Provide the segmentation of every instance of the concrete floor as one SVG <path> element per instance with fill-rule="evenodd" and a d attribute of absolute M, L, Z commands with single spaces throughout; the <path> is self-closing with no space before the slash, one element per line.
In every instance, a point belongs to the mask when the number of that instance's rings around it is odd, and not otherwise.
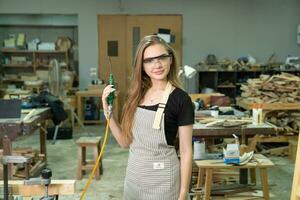
<path fill-rule="evenodd" d="M 128 150 L 121 149 L 117 144 L 111 134 L 108 138 L 107 145 L 103 157 L 103 162 L 104 172 L 99 181 L 92 181 L 85 198 L 87 200 L 118 200 L 122 199 L 123 183 L 126 167 L 128 154 Z M 81 129 L 74 132 L 73 139 L 67 140 L 57 140 L 56 144 L 51 144 L 51 141 L 47 140 L 48 162 L 48 167 L 53 170 L 53 175 L 52 179 L 76 179 L 77 159 L 77 150 L 75 141 L 81 136 L 104 136 L 104 126 L 86 126 L 88 131 L 89 132 L 85 132 Z M 270 157 L 276 166 L 268 170 L 270 191 L 274 196 L 271 200 L 286 200 L 290 199 L 290 194 L 294 170 L 294 163 L 286 157 Z M 39 137 L 38 132 L 28 137 L 22 137 L 13 143 L 13 147 L 31 147 L 35 149 L 39 149 Z M 84 178 L 76 183 L 76 194 L 69 196 L 60 196 L 59 200 L 79 200 L 80 195 L 88 179 L 88 175 L 85 175 Z"/>

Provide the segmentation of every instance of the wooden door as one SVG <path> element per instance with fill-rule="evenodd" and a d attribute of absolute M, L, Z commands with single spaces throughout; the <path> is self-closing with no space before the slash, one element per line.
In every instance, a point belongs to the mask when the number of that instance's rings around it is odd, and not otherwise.
<path fill-rule="evenodd" d="M 98 38 L 99 46 L 98 44 L 99 50 L 98 62 L 99 64 L 98 69 L 100 79 L 107 81 L 110 72 L 110 68 L 108 58 L 108 53 L 109 47 L 115 49 L 115 56 L 109 56 L 112 64 L 112 72 L 114 76 L 116 83 L 116 87 L 118 91 L 118 101 L 117 101 L 119 105 L 116 106 L 118 109 L 117 113 L 119 113 L 118 119 L 120 117 L 121 107 L 126 89 L 126 61 L 127 56 L 126 51 L 126 36 L 125 32 L 126 28 L 126 15 L 102 15 L 98 17 Z"/>
<path fill-rule="evenodd" d="M 174 40 L 171 45 L 177 53 L 179 64 L 181 64 L 182 56 L 182 15 L 99 15 L 98 20 L 99 62 L 99 77 L 103 80 L 107 80 L 109 73 L 109 68 L 107 56 L 108 56 L 108 50 L 111 55 L 116 55 L 111 57 L 112 65 L 112 71 L 117 82 L 117 89 L 119 92 L 119 113 L 121 112 L 131 76 L 133 59 L 136 48 L 140 40 L 146 35 L 158 33 L 158 28 L 169 29 Z"/>

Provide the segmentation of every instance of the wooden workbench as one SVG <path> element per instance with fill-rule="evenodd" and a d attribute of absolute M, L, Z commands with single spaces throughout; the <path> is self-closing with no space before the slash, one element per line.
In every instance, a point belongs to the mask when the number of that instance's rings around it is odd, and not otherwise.
<path fill-rule="evenodd" d="M 240 126 L 232 127 L 206 127 L 205 124 L 202 124 L 198 122 L 193 125 L 193 137 L 202 138 L 233 138 L 232 134 L 234 134 L 238 136 L 241 144 L 248 144 L 248 139 L 256 135 L 275 135 L 276 133 L 276 127 L 273 126 L 265 123 L 258 125 L 249 124 Z M 241 169 L 240 179 L 240 183 L 245 184 L 248 182 L 247 179 L 248 175 L 247 170 Z"/>
<path fill-rule="evenodd" d="M 212 178 L 213 170 L 218 169 L 259 169 L 260 171 L 261 179 L 261 183 L 263 190 L 263 195 L 265 200 L 268 200 L 269 198 L 268 178 L 267 173 L 267 168 L 274 166 L 274 165 L 269 159 L 264 156 L 260 154 L 255 154 L 254 157 L 255 163 L 251 162 L 246 163 L 248 164 L 242 165 L 230 165 L 224 164 L 224 160 L 199 160 L 195 161 L 196 164 L 199 169 L 197 181 L 197 188 L 199 188 L 203 186 L 204 176 L 205 174 L 204 197 L 205 200 L 209 200 L 210 198 L 212 182 Z M 255 173 L 255 170 L 251 172 Z M 199 199 L 199 196 L 196 198 Z"/>
<path fill-rule="evenodd" d="M 269 124 L 265 123 L 258 125 L 249 124 L 240 126 L 232 127 L 206 127 L 205 124 L 202 124 L 198 122 L 193 125 L 193 135 L 194 137 L 207 138 L 232 138 L 232 134 L 238 135 L 240 139 L 246 139 L 246 141 L 242 141 L 246 143 L 247 143 L 247 138 L 251 137 L 255 135 L 275 135 L 276 133 L 275 127 Z"/>
<path fill-rule="evenodd" d="M 50 119 L 51 115 L 51 111 L 50 108 L 38 108 L 30 119 L 24 121 L 24 117 L 30 112 L 30 109 L 22 110 L 21 119 L 0 119 L 0 144 L 3 149 L 3 155 L 11 155 L 12 151 L 12 141 L 19 137 L 24 135 L 28 135 L 32 134 L 35 130 L 39 129 L 40 137 L 40 154 L 44 154 L 43 160 L 39 164 L 38 168 L 42 168 L 46 165 L 47 161 L 46 138 L 46 120 Z M 11 172 L 9 172 L 9 177 L 11 177 Z M 38 173 L 39 169 L 35 172 Z"/>

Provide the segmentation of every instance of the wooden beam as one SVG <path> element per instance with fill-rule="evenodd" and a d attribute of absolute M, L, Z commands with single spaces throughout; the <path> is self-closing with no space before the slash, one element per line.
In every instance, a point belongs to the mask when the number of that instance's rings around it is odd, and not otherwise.
<path fill-rule="evenodd" d="M 293 183 L 292 187 L 291 196 L 290 200 L 299 200 L 300 198 L 300 173 L 299 169 L 300 163 L 300 138 L 299 136 L 298 145 L 296 159 L 296 161 L 294 171 Z M 300 130 L 299 133 L 300 135 Z"/>
<path fill-rule="evenodd" d="M 31 196 L 41 196 L 45 194 L 45 186 L 43 185 L 24 185 L 24 181 L 16 181 L 12 180 L 14 181 L 9 181 L 9 186 L 11 189 L 11 193 L 12 195 Z M 75 193 L 75 180 L 51 180 L 51 184 L 50 184 L 48 189 L 49 195 L 71 195 Z M 3 188 L 3 181 L 0 181 L 0 187 Z"/>
<path fill-rule="evenodd" d="M 289 146 L 284 146 L 282 147 L 278 147 L 262 151 L 262 154 L 267 154 L 269 153 L 271 155 L 281 156 L 288 155 L 289 153 Z"/>
<path fill-rule="evenodd" d="M 272 143 L 289 142 L 290 140 L 294 140 L 296 141 L 298 140 L 298 136 L 292 135 L 294 136 L 287 136 L 281 135 L 283 136 L 264 136 L 254 137 L 252 140 L 252 138 L 249 139 L 250 143 L 253 139 L 257 141 L 255 142 L 257 143 Z"/>

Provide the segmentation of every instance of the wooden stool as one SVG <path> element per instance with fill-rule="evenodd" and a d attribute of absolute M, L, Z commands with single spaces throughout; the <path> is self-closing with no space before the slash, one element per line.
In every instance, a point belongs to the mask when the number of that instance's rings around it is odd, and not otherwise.
<path fill-rule="evenodd" d="M 78 161 L 77 174 L 77 178 L 78 180 L 82 179 L 82 174 L 84 174 L 86 170 L 92 170 L 98 158 L 100 152 L 101 146 L 101 137 L 80 137 L 76 142 L 78 146 Z M 102 158 L 101 157 L 98 168 L 95 173 L 95 177 L 98 181 L 100 178 L 100 174 L 103 174 Z M 93 160 L 91 161 L 87 161 L 86 158 L 86 148 L 88 147 L 92 147 L 93 149 Z"/>
<path fill-rule="evenodd" d="M 261 184 L 263 191 L 263 195 L 265 200 L 269 200 L 269 190 L 268 186 L 267 169 L 268 167 L 275 166 L 274 165 L 269 159 L 264 156 L 260 154 L 254 154 L 254 159 L 258 162 L 256 163 L 246 163 L 248 164 L 237 166 L 239 165 L 230 165 L 224 164 L 223 160 L 200 160 L 195 161 L 196 164 L 199 169 L 197 183 L 197 188 L 203 187 L 204 177 L 205 174 L 204 196 L 204 200 L 209 200 L 210 198 L 212 183 L 212 178 L 213 170 L 216 169 L 250 169 L 251 178 L 251 182 L 252 182 L 256 181 L 255 174 L 255 169 L 259 169 L 260 170 L 261 180 Z M 200 195 L 195 195 L 197 196 L 197 200 L 199 200 Z"/>

